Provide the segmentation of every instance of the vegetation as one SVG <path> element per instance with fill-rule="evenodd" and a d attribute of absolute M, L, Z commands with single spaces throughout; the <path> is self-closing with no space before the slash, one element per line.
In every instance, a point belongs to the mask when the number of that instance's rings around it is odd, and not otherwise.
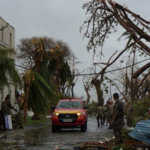
<path fill-rule="evenodd" d="M 32 107 L 33 112 L 39 116 L 41 118 L 42 116 L 42 118 L 46 116 L 50 108 L 50 103 L 51 101 L 55 101 L 57 98 L 56 96 L 51 89 L 49 85 L 45 81 L 38 73 L 30 71 L 28 71 L 23 77 L 25 85 L 24 90 L 25 88 L 25 92 L 24 105 L 23 103 L 25 112 L 24 115 L 24 122 L 26 121 L 27 111 L 27 109 L 31 109 Z"/>
<path fill-rule="evenodd" d="M 12 49 L 0 47 L 0 69 L 1 67 L 0 72 L 0 87 L 5 86 L 3 85 L 8 85 L 8 79 L 10 79 L 10 81 L 14 82 L 16 87 L 19 86 L 17 87 L 21 87 L 22 83 L 21 85 L 21 80 L 17 71 L 16 70 L 15 65 L 15 61 L 13 57 L 14 57 L 15 51 Z"/>
<path fill-rule="evenodd" d="M 137 46 L 141 48 L 141 51 L 146 52 L 150 55 L 150 49 L 147 42 L 149 42 L 150 41 L 149 32 L 149 21 L 146 20 L 139 15 L 135 13 L 128 9 L 125 5 L 123 6 L 111 0 L 107 1 L 107 0 L 96 1 L 98 0 L 91 0 L 93 1 L 86 2 L 83 6 L 87 11 L 90 15 L 81 27 L 81 30 L 83 30 L 85 26 L 84 35 L 85 36 L 90 39 L 87 48 L 89 50 L 94 49 L 94 51 L 96 50 L 97 46 L 103 47 L 106 39 L 112 34 L 116 32 L 117 32 L 117 27 L 120 25 L 129 33 L 133 40 L 133 41 L 137 43 Z M 132 46 L 134 45 L 130 45 L 130 47 Z"/>
<path fill-rule="evenodd" d="M 24 89 L 25 93 L 24 102 L 24 111 L 25 109 L 24 117 L 24 121 L 26 120 L 27 110 L 27 109 L 31 108 L 35 114 L 34 113 L 33 118 L 37 117 L 44 117 L 50 109 L 50 105 L 56 103 L 58 99 L 58 97 L 62 97 L 62 95 L 67 95 L 67 91 L 66 88 L 70 88 L 72 83 L 73 79 L 71 75 L 71 71 L 69 66 L 67 60 L 71 54 L 71 52 L 69 48 L 66 44 L 61 41 L 57 41 L 57 42 L 52 39 L 48 38 L 44 37 L 46 38 L 40 38 L 22 39 L 20 45 L 18 45 L 19 51 L 23 52 L 19 54 L 18 58 L 22 59 L 23 57 L 27 60 L 30 60 L 26 64 L 30 70 L 29 70 L 25 73 L 23 77 L 24 83 Z"/>
<path fill-rule="evenodd" d="M 32 117 L 28 116 L 26 122 L 22 124 L 25 126 L 30 126 L 38 124 L 43 124 L 50 121 L 50 119 L 49 118 L 38 120 L 32 120 Z"/>
<path fill-rule="evenodd" d="M 133 105 L 133 110 L 132 114 L 133 112 L 133 117 L 131 118 L 133 118 L 132 122 L 133 126 L 135 126 L 137 122 L 141 120 L 145 120 L 150 119 L 150 115 L 148 114 L 150 106 L 150 97 L 148 96 L 147 96 L 141 100 L 135 101 Z"/>
<path fill-rule="evenodd" d="M 62 41 L 57 41 L 51 38 L 45 37 L 32 37 L 34 38 L 26 39 L 22 39 L 21 38 L 20 43 L 17 47 L 18 47 L 18 57 L 21 62 L 23 62 L 26 67 L 38 72 L 46 81 L 54 92 L 58 93 L 62 92 L 63 94 L 67 94 L 68 88 L 71 88 L 72 80 L 71 72 L 69 64 L 73 55 L 68 45 Z"/>
<path fill-rule="evenodd" d="M 120 26 L 125 29 L 125 31 L 122 35 L 121 37 L 126 36 L 127 36 L 127 43 L 123 49 L 112 61 L 112 59 L 116 54 L 117 52 L 113 53 L 112 51 L 112 54 L 108 61 L 109 62 L 101 62 L 93 65 L 100 65 L 101 69 L 97 75 L 93 77 L 91 81 L 91 85 L 94 85 L 95 88 L 97 93 L 97 98 L 99 103 L 103 104 L 103 98 L 99 98 L 103 96 L 103 91 L 102 85 L 105 79 L 105 77 L 103 78 L 107 68 L 109 67 L 121 57 L 122 57 L 125 52 L 134 53 L 133 58 L 131 76 L 130 84 L 128 81 L 127 85 L 130 85 L 130 92 L 131 92 L 128 99 L 132 100 L 133 101 L 135 100 L 134 96 L 136 96 L 132 93 L 136 93 L 134 90 L 134 84 L 136 81 L 134 82 L 132 77 L 137 78 L 144 71 L 148 68 L 150 67 L 150 63 L 146 64 L 142 68 L 138 68 L 136 71 L 134 70 L 135 58 L 137 54 L 135 54 L 135 51 L 141 52 L 142 55 L 144 55 L 148 56 L 150 53 L 150 49 L 149 44 L 150 40 L 149 31 L 149 21 L 146 20 L 139 15 L 135 13 L 124 5 L 123 6 L 118 3 L 111 0 L 92 0 L 88 2 L 86 2 L 83 6 L 83 8 L 86 9 L 87 13 L 89 16 L 84 22 L 80 29 L 84 34 L 84 37 L 88 38 L 89 40 L 87 47 L 87 51 L 93 50 L 94 54 L 95 54 L 99 47 L 101 48 L 100 52 L 100 56 L 104 56 L 105 55 L 105 51 L 103 49 L 105 43 L 107 39 L 118 31 L 118 27 Z M 142 86 L 144 82 L 146 78 L 149 74 L 149 70 L 144 76 L 143 74 L 143 79 L 140 79 L 143 83 L 138 85 Z"/>

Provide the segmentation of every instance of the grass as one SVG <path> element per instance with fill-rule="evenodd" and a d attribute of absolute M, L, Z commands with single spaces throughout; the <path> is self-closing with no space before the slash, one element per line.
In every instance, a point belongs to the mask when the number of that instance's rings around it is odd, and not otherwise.
<path fill-rule="evenodd" d="M 44 119 L 46 120 L 32 120 L 32 117 L 30 116 L 28 116 L 26 122 L 27 123 L 23 123 L 23 126 L 27 126 L 39 124 L 43 124 L 41 123 L 45 124 L 45 123 L 50 121 L 52 119 L 48 118 Z"/>

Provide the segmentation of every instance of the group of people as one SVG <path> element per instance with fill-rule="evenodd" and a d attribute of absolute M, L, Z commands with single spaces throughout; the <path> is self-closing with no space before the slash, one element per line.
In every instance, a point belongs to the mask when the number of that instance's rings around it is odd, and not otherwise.
<path fill-rule="evenodd" d="M 0 116 L 0 129 L 4 131 L 7 130 L 6 120 L 6 116 L 9 115 L 11 115 L 11 119 L 13 116 L 14 122 L 15 124 L 17 121 L 19 128 L 23 128 L 22 122 L 20 114 L 20 106 L 21 96 L 19 95 L 16 96 L 16 99 L 15 106 L 13 107 L 10 102 L 10 96 L 8 93 L 7 96 L 5 98 L 4 103 L 3 101 L 1 105 Z M 12 113 L 11 109 L 12 110 L 14 111 L 13 115 Z"/>
<path fill-rule="evenodd" d="M 109 100 L 105 106 L 102 106 L 98 105 L 97 110 L 97 114 L 96 116 L 98 128 L 101 124 L 101 126 L 105 124 L 106 122 L 106 125 L 109 124 L 109 129 L 113 129 L 115 138 L 115 143 L 116 145 L 124 143 L 123 142 L 123 140 L 121 131 L 124 125 L 124 108 L 123 104 L 119 99 L 119 95 L 118 93 L 114 93 L 113 96 L 113 98 L 115 102 L 114 106 L 113 103 L 113 102 Z"/>
<path fill-rule="evenodd" d="M 107 128 L 112 129 L 111 120 L 112 120 L 113 112 L 113 102 L 109 100 L 108 100 L 106 105 L 102 106 L 99 104 L 98 104 L 96 117 L 97 121 L 97 125 L 98 127 L 101 126 L 105 125 L 105 124 L 110 126 Z"/>

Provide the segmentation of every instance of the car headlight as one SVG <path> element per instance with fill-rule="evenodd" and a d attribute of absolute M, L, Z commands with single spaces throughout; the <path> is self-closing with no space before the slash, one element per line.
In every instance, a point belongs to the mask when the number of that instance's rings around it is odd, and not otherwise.
<path fill-rule="evenodd" d="M 83 112 L 78 112 L 77 115 L 79 116 L 83 116 Z"/>
<path fill-rule="evenodd" d="M 59 114 L 58 112 L 55 112 L 51 115 L 56 116 L 60 115 Z"/>

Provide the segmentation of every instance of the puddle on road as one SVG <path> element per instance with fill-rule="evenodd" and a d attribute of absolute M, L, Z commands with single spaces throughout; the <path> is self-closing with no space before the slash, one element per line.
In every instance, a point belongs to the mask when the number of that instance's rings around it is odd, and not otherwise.
<path fill-rule="evenodd" d="M 24 150 L 28 149 L 28 147 L 36 146 L 40 146 L 44 144 L 43 143 L 47 141 L 45 137 L 46 137 L 46 128 L 40 128 L 42 129 L 35 130 L 31 130 L 24 133 L 24 134 L 11 137 L 5 139 L 1 139 L 0 142 L 0 150 Z"/>
<path fill-rule="evenodd" d="M 24 134 L 11 137 L 7 138 L 9 139 L 1 140 L 0 143 L 0 150 L 80 150 L 83 145 L 84 142 L 91 141 L 96 141 L 98 138 L 100 141 L 100 132 L 94 131 L 96 132 L 88 132 L 90 131 L 83 133 L 79 131 L 81 130 L 63 130 L 56 132 L 58 133 L 53 133 L 52 134 L 51 129 L 48 125 L 48 127 L 38 128 L 40 129 L 29 130 L 24 133 Z M 104 132 L 103 135 L 105 134 Z"/>
<path fill-rule="evenodd" d="M 48 142 L 49 138 L 50 131 L 49 130 L 47 127 L 43 127 L 45 128 L 41 128 L 34 130 L 26 131 L 24 134 L 11 137 L 4 139 L 0 139 L 0 150 L 33 150 L 31 149 L 38 150 L 67 150 L 67 149 L 59 149 L 59 146 L 55 145 L 53 149 L 51 149 L 45 146 L 45 143 Z M 72 150 L 73 149 L 69 149 L 68 150 Z"/>

